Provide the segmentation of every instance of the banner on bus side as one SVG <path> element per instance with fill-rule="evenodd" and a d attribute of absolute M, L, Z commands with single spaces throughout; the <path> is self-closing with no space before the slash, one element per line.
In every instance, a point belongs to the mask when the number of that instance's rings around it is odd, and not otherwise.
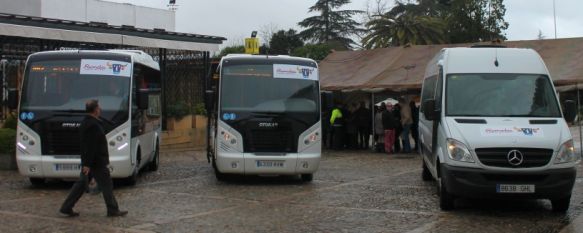
<path fill-rule="evenodd" d="M 120 61 L 108 60 L 86 59 L 82 59 L 81 61 L 80 74 L 97 75 L 121 76 L 126 77 L 130 77 L 132 68 L 130 63 Z"/>
<path fill-rule="evenodd" d="M 280 64 L 273 64 L 274 74 L 274 78 L 283 78 L 300 79 L 313 80 L 317 81 L 319 77 L 318 78 L 318 73 L 317 68 L 313 67 L 296 65 Z"/>

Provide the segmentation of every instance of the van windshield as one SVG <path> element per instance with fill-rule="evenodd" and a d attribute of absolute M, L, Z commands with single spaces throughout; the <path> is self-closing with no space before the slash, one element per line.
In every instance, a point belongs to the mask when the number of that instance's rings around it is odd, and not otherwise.
<path fill-rule="evenodd" d="M 446 87 L 446 116 L 482 116 L 505 117 L 561 117 L 560 110 L 549 77 L 545 75 L 529 74 L 451 74 L 447 76 Z"/>

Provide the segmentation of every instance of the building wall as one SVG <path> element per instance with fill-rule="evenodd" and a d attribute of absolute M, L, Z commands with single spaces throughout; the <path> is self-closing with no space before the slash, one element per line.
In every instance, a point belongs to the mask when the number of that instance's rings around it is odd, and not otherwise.
<path fill-rule="evenodd" d="M 37 16 L 41 16 L 41 9 L 40 5 L 41 0 L 0 0 L 0 13 L 14 14 L 18 15 Z"/>
<path fill-rule="evenodd" d="M 150 29 L 157 28 L 161 28 L 170 31 L 175 31 L 175 12 L 167 10 L 136 6 L 129 4 L 118 3 L 96 0 L 0 0 L 0 12 L 4 13 L 60 19 L 87 22 L 101 22 L 119 26 L 124 25 L 128 25 L 140 28 L 146 28 Z"/>

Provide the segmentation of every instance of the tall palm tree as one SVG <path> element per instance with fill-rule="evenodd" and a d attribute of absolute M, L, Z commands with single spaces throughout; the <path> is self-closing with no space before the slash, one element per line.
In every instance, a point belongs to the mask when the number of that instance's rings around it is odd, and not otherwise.
<path fill-rule="evenodd" d="M 392 17 L 390 13 L 385 13 L 368 22 L 366 25 L 368 32 L 362 39 L 365 48 L 379 48 L 393 46 L 399 46 L 407 44 L 417 45 L 436 44 L 445 43 L 445 24 L 441 19 L 422 15 L 406 14 L 402 14 L 397 17 Z"/>

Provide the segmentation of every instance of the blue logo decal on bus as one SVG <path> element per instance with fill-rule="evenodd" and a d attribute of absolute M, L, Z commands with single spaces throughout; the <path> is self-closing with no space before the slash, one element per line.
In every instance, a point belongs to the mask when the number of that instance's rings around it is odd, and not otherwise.
<path fill-rule="evenodd" d="M 20 119 L 22 120 L 26 120 L 28 115 L 26 112 L 22 112 L 20 115 Z"/>
<path fill-rule="evenodd" d="M 230 118 L 231 120 L 235 120 L 236 118 L 236 114 L 235 113 L 231 113 Z"/>
<path fill-rule="evenodd" d="M 314 69 L 306 68 L 298 68 L 298 69 L 301 73 L 304 78 L 307 79 L 308 79 L 311 74 L 312 74 L 313 70 Z"/>
<path fill-rule="evenodd" d="M 113 73 L 115 74 L 119 74 L 121 71 L 122 65 L 120 64 L 112 64 Z"/>
<path fill-rule="evenodd" d="M 29 112 L 27 115 L 28 120 L 33 120 L 34 118 L 34 113 L 33 112 Z"/>
<path fill-rule="evenodd" d="M 232 116 L 228 113 L 224 113 L 223 116 L 223 120 L 230 120 L 230 116 Z"/>

